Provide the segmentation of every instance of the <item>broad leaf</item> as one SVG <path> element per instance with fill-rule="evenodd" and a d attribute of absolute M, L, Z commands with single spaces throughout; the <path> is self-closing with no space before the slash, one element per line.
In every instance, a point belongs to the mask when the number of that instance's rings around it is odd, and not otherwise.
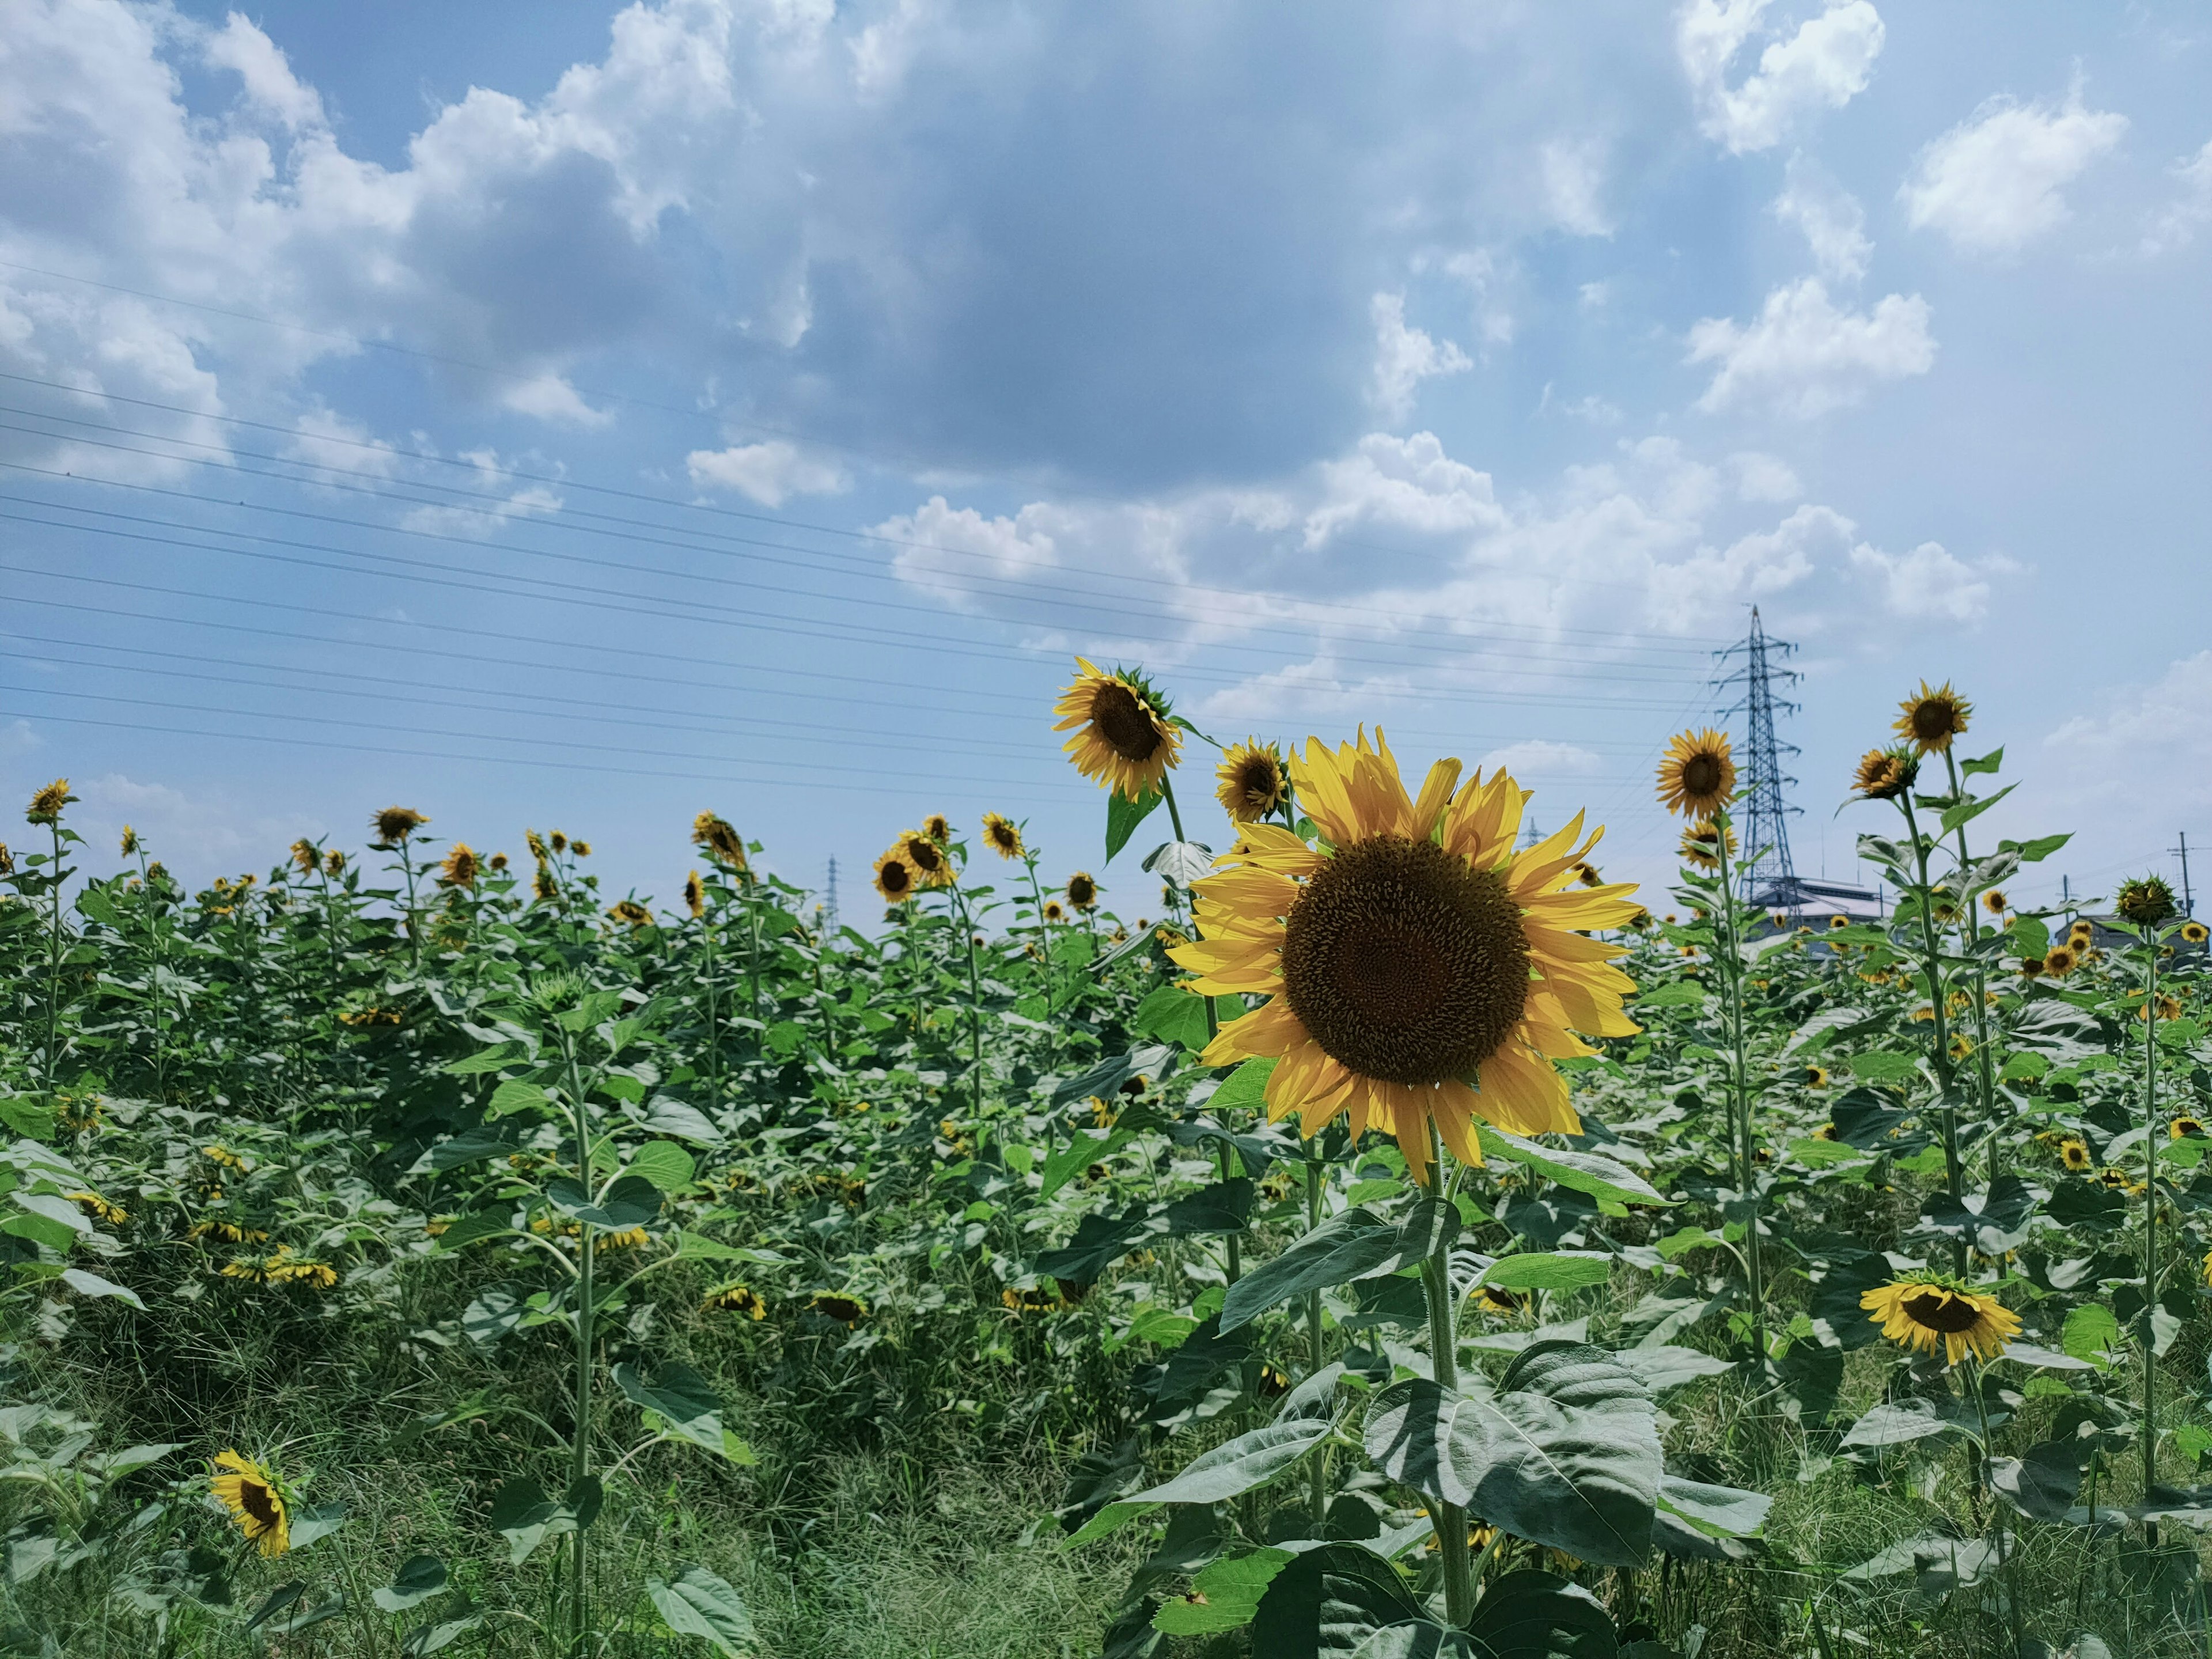
<path fill-rule="evenodd" d="M 1294 1465 L 1329 1435 L 1331 1426 L 1326 1419 L 1302 1418 L 1253 1429 L 1200 1455 L 1170 1481 L 1130 1496 L 1126 1502 L 1204 1504 L 1219 1502 L 1263 1485 Z"/>
<path fill-rule="evenodd" d="M 443 1562 L 434 1555 L 419 1554 L 409 1559 L 400 1568 L 391 1584 L 372 1593 L 375 1605 L 390 1614 L 408 1610 L 441 1591 L 447 1583 L 447 1571 Z"/>
<path fill-rule="evenodd" d="M 1133 801 L 1116 789 L 1109 795 L 1105 846 L 1108 864 L 1121 850 L 1135 830 L 1158 806 L 1164 796 L 1149 790 Z"/>
<path fill-rule="evenodd" d="M 629 1361 L 615 1365 L 613 1378 L 628 1399 L 659 1417 L 667 1434 L 719 1453 L 724 1449 L 724 1433 L 720 1415 L 725 1405 L 712 1382 L 682 1362 L 665 1361 L 655 1368 L 649 1378 Z"/>
<path fill-rule="evenodd" d="M 748 1609 L 736 1590 L 723 1579 L 701 1565 L 684 1567 L 672 1585 L 654 1577 L 647 1580 L 647 1593 L 665 1626 L 675 1634 L 702 1637 L 727 1656 L 744 1656 L 755 1651 L 756 1635 Z"/>
<path fill-rule="evenodd" d="M 1247 1274 L 1229 1290 L 1220 1313 L 1223 1330 L 1237 1329 L 1268 1309 L 1316 1290 L 1391 1273 L 1426 1257 L 1438 1236 L 1448 1237 L 1457 1231 L 1457 1212 L 1424 1198 L 1401 1225 L 1394 1226 L 1363 1206 L 1353 1206 L 1325 1221 L 1274 1258 Z"/>

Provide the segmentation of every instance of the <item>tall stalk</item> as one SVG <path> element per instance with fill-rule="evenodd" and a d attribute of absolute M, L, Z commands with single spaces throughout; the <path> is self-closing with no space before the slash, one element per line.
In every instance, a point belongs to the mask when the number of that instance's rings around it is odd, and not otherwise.
<path fill-rule="evenodd" d="M 708 1033 L 707 1050 L 709 1119 L 719 1123 L 719 1110 L 721 1102 L 720 1079 L 721 1042 L 719 988 L 715 975 L 715 919 L 711 905 L 701 919 L 702 947 L 702 984 L 705 993 Z"/>
<path fill-rule="evenodd" d="M 1719 866 L 1719 938 L 1724 995 L 1729 1024 L 1731 1107 L 1740 1157 L 1740 1188 L 1751 1208 L 1745 1254 L 1754 1351 L 1762 1369 L 1769 1358 L 1765 1318 L 1765 1282 L 1762 1239 L 1763 1203 L 1758 1187 L 1755 1131 L 1748 1071 L 1742 984 L 1743 969 L 1728 851 L 1729 823 L 1725 814 L 1717 814 L 1713 821 L 1714 844 Z"/>
<path fill-rule="evenodd" d="M 58 808 L 47 820 L 52 839 L 52 862 L 49 866 L 50 921 L 45 1054 L 45 1086 L 49 1094 L 56 1088 L 58 1068 L 58 1008 L 63 945 L 63 895 L 62 848 L 60 813 Z"/>
<path fill-rule="evenodd" d="M 952 890 L 965 945 L 967 969 L 970 991 L 969 1012 L 971 1063 L 971 1113 L 977 1120 L 981 1119 L 982 1078 L 981 995 L 973 920 L 966 904 L 964 894 L 956 884 Z"/>
<path fill-rule="evenodd" d="M 1456 1389 L 1455 1306 L 1450 1288 L 1448 1237 L 1441 1235 L 1437 1248 L 1421 1266 L 1429 1320 L 1433 1381 L 1443 1390 Z M 1468 1550 L 1468 1516 L 1464 1507 L 1440 1500 L 1433 1517 L 1443 1571 L 1448 1621 L 1455 1627 L 1465 1627 L 1474 1609 L 1474 1583 Z M 1433 1118 L 1429 1122 L 1428 1192 L 1439 1205 L 1448 1201 L 1444 1170 L 1444 1153 Z"/>
<path fill-rule="evenodd" d="M 1186 838 L 1170 777 L 1163 774 L 1160 790 L 1169 811 L 1175 840 L 1180 845 Z M 1225 1236 L 1226 1278 L 1232 1285 L 1241 1279 L 1241 1236 L 1233 1232 Z M 1218 1144 L 1218 1164 L 1223 1181 L 1232 1179 L 1237 1167 L 1234 1151 L 1225 1140 Z M 1219 1021 L 1214 997 L 1202 996 L 1209 1043 L 1219 1033 Z M 1182 884 L 1171 879 L 1169 884 L 1171 892 L 1180 894 Z M 1178 903 L 1176 912 L 1180 918 L 1182 907 Z"/>
<path fill-rule="evenodd" d="M 2147 1170 L 2144 1196 L 2143 1305 L 2138 1316 L 2138 1337 L 2143 1364 L 2143 1401 L 2142 1449 L 2146 1502 L 2154 1486 L 2157 1443 L 2155 1380 L 2156 1357 L 2154 1315 L 2158 1297 L 2157 1220 L 2158 1146 L 2155 1100 L 2155 1073 L 2159 938 L 2155 927 L 2144 927 L 2145 956 L 2143 1085 Z"/>
<path fill-rule="evenodd" d="M 574 1493 L 590 1473 L 590 1438 L 592 1424 L 595 1311 L 595 1224 L 579 1217 L 579 1297 L 575 1317 L 575 1418 L 571 1451 L 570 1490 Z M 572 1032 L 556 1018 L 569 1083 L 580 1188 L 596 1199 L 589 1115 Z M 586 1528 L 580 1524 L 573 1533 L 570 1606 L 573 1651 L 580 1656 L 586 1651 L 589 1636 Z"/>
<path fill-rule="evenodd" d="M 1312 1537 L 1324 1536 L 1328 1504 L 1328 1464 L 1325 1447 L 1311 1458 L 1310 1466 Z M 1309 1377 L 1316 1375 L 1323 1369 L 1325 1356 L 1322 1304 L 1319 1288 L 1306 1292 L 1305 1311 L 1309 1343 Z M 1323 1165 L 1308 1141 L 1304 1163 L 1307 1228 L 1309 1235 L 1319 1226 L 1321 1219 Z"/>
<path fill-rule="evenodd" d="M 1934 1030 L 1933 1061 L 1938 1079 L 1940 1118 L 1945 1160 L 1946 1189 L 1956 1209 L 1964 1197 L 1946 1006 L 1947 989 L 1942 969 L 1940 943 L 1936 930 L 1929 874 L 1929 860 L 1933 844 L 1920 835 L 1909 787 L 1897 796 L 1906 821 L 1916 863 L 1916 894 L 1924 951 L 1924 975 L 1930 999 Z M 1966 1245 L 1963 1237 L 1954 1242 L 1955 1270 L 1965 1272 Z"/>
<path fill-rule="evenodd" d="M 1964 911 L 1961 925 L 1972 963 L 1976 1069 L 1980 1111 L 1989 1135 L 1988 1178 L 1992 1189 L 2002 1171 L 2002 1137 L 1998 1133 L 1995 1070 L 1989 1037 L 1988 1002 L 1986 966 L 1978 950 L 1979 924 L 1975 896 L 1966 891 L 1966 872 L 1972 867 L 1963 821 L 1954 830 L 1960 877 L 1961 902 Z M 1943 750 L 1954 803 L 1962 799 L 1963 781 L 1950 749 Z"/>

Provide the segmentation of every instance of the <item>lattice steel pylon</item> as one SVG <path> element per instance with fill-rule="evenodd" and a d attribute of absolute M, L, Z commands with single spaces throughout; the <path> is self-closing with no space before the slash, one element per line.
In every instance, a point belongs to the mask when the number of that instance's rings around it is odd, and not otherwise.
<path fill-rule="evenodd" d="M 1776 714 L 1798 712 L 1798 705 L 1774 695 L 1776 683 L 1791 684 L 1802 678 L 1796 672 L 1776 666 L 1774 659 L 1795 653 L 1796 645 L 1768 638 L 1755 605 L 1746 639 L 1714 654 L 1724 664 L 1741 657 L 1741 665 L 1716 682 L 1717 689 L 1740 685 L 1743 695 L 1721 715 L 1725 720 L 1745 716 L 1737 820 L 1743 860 L 1739 871 L 1742 896 L 1794 913 L 1802 906 L 1785 818 L 1801 810 L 1788 802 L 1784 789 L 1797 781 L 1782 771 L 1783 756 L 1797 756 L 1797 747 L 1778 741 L 1775 727 Z"/>

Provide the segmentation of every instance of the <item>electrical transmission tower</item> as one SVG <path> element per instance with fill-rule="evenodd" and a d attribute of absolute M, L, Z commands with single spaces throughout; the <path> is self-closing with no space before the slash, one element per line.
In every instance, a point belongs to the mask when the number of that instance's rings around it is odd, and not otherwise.
<path fill-rule="evenodd" d="M 1797 781 L 1782 771 L 1783 756 L 1796 757 L 1799 749 L 1778 739 L 1775 725 L 1777 713 L 1796 713 L 1799 706 L 1774 695 L 1777 684 L 1793 684 L 1802 677 L 1796 672 L 1776 666 L 1777 659 L 1795 653 L 1796 645 L 1766 637 L 1755 606 L 1747 639 L 1715 654 L 1724 663 L 1740 657 L 1741 665 L 1717 682 L 1718 687 L 1741 687 L 1741 698 L 1722 714 L 1723 720 L 1745 715 L 1744 769 L 1747 776 L 1739 793 L 1742 892 L 1745 897 L 1795 912 L 1802 902 L 1788 838 L 1786 817 L 1800 810 L 1788 802 L 1784 790 Z"/>
<path fill-rule="evenodd" d="M 825 941 L 834 941 L 838 936 L 840 927 L 838 896 L 837 862 L 833 854 L 828 861 L 823 935 Z"/>

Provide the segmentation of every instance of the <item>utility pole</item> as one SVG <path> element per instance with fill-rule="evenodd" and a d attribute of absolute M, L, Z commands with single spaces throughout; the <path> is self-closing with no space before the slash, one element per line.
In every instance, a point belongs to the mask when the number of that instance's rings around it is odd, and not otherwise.
<path fill-rule="evenodd" d="M 2179 847 L 2169 851 L 2178 855 L 2179 860 L 2183 889 L 2183 910 L 2185 915 L 2193 915 L 2193 902 L 2189 873 L 2186 834 L 2185 830 L 2179 832 Z"/>
<path fill-rule="evenodd" d="M 1802 908 L 1786 826 L 1786 817 L 1801 810 L 1788 803 L 1784 788 L 1797 781 L 1782 771 L 1782 757 L 1799 754 L 1797 747 L 1778 741 L 1775 726 L 1776 714 L 1798 712 L 1798 705 L 1775 696 L 1774 685 L 1796 682 L 1799 673 L 1776 665 L 1777 659 L 1796 653 L 1796 646 L 1765 636 L 1758 608 L 1753 607 L 1748 636 L 1737 644 L 1714 654 L 1723 661 L 1741 655 L 1743 665 L 1717 684 L 1742 687 L 1742 697 L 1722 714 L 1723 718 L 1741 714 L 1746 717 L 1745 757 L 1748 777 L 1741 795 L 1743 823 L 1741 879 L 1744 896 L 1754 896 L 1763 885 L 1795 919 Z"/>

